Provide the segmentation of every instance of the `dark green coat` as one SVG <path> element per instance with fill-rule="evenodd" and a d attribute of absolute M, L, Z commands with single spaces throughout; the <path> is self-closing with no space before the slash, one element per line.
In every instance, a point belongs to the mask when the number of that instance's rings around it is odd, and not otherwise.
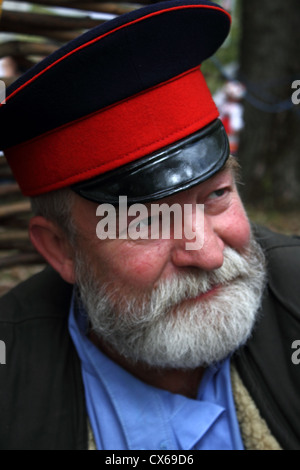
<path fill-rule="evenodd" d="M 0 365 L 0 449 L 85 449 L 87 445 L 87 424 L 84 393 L 79 360 L 68 333 L 68 316 L 72 286 L 66 284 L 51 268 L 46 270 L 18 286 L 0 299 L 0 339 L 6 343 L 6 365 Z M 268 282 L 261 310 L 261 318 L 250 341 L 234 357 L 235 366 L 272 433 L 284 449 L 300 449 L 300 365 L 293 364 L 291 357 L 294 351 L 291 346 L 295 340 L 300 340 L 300 239 L 283 236 L 258 228 L 256 237 L 266 251 L 268 263 Z"/>

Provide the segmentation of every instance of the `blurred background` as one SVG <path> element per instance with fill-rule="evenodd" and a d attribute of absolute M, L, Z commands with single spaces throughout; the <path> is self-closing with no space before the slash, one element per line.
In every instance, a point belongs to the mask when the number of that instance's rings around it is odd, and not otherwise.
<path fill-rule="evenodd" d="M 300 40 L 300 0 L 278 0 L 220 0 L 216 1 L 231 13 L 233 21 L 230 35 L 216 55 L 201 66 L 208 82 L 230 139 L 231 152 L 239 158 L 242 168 L 242 181 L 240 191 L 251 219 L 283 233 L 300 235 L 300 135 Z M 103 0 L 52 0 L 12 1 L 0 0 L 0 81 L 7 86 L 32 66 L 73 38 L 93 27 L 116 16 L 155 2 L 148 0 L 137 2 L 117 0 L 111 2 Z M 0 154 L 0 295 L 25 278 L 43 268 L 44 262 L 31 246 L 28 236 L 27 227 L 30 211 L 29 201 L 21 195 L 4 157 Z"/>

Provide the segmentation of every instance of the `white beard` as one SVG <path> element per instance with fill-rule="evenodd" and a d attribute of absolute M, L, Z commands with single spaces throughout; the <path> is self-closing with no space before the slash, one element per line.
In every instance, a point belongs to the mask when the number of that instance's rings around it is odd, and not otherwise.
<path fill-rule="evenodd" d="M 89 317 L 93 330 L 108 345 L 132 362 L 141 362 L 153 367 L 164 368 L 191 369 L 212 364 L 222 360 L 246 342 L 252 332 L 260 306 L 265 283 L 265 259 L 261 247 L 253 239 L 247 253 L 243 256 L 230 248 L 224 249 L 224 262 L 221 268 L 207 273 L 194 267 L 190 273 L 177 276 L 162 282 L 149 294 L 125 294 L 118 285 L 106 284 L 99 287 L 97 279 L 92 274 L 89 264 L 80 258 L 77 267 L 77 281 L 82 303 Z M 198 300 L 190 300 L 221 284 L 221 287 L 208 297 Z"/>

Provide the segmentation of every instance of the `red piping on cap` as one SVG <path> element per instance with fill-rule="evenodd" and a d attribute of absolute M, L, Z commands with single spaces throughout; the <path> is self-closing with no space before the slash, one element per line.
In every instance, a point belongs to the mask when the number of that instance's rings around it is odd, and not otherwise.
<path fill-rule="evenodd" d="M 29 141 L 6 150 L 5 154 L 24 195 L 33 196 L 68 186 L 93 177 L 126 164 L 147 155 L 175 142 L 204 127 L 218 117 L 218 112 L 201 71 L 197 68 L 159 85 L 86 117 L 68 124 Z"/>
<path fill-rule="evenodd" d="M 50 69 L 68 57 L 109 35 L 114 33 L 124 28 L 149 18 L 155 16 L 171 11 L 190 8 L 203 8 L 207 9 L 220 11 L 226 14 L 231 22 L 231 17 L 229 13 L 221 8 L 215 6 L 203 5 L 184 5 L 153 12 L 140 18 L 138 18 L 128 23 L 126 23 L 93 39 L 69 52 L 63 56 L 58 59 L 47 67 L 34 76 L 11 93 L 6 99 L 6 103 L 14 96 L 24 88 L 34 81 L 40 76 L 47 72 Z M 0 102 L 0 106 L 2 105 Z"/>

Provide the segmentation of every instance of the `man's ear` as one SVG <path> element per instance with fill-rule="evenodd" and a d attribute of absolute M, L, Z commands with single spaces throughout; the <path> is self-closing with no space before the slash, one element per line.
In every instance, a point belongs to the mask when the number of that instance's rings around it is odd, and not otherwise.
<path fill-rule="evenodd" d="M 61 276 L 68 283 L 74 284 L 75 280 L 74 262 L 73 249 L 64 232 L 55 224 L 41 216 L 34 216 L 29 223 L 29 233 L 32 244 L 34 245 L 36 249 L 45 259 Z"/>

